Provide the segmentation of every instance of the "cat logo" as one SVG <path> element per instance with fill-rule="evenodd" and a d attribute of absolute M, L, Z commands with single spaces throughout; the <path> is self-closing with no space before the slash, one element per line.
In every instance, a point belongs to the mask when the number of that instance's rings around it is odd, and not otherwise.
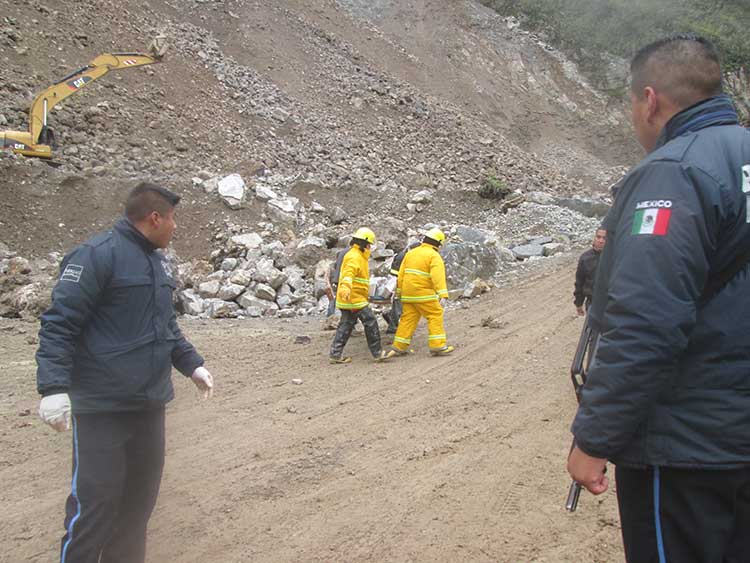
<path fill-rule="evenodd" d="M 74 80 L 68 82 L 67 85 L 71 88 L 75 90 L 79 89 L 86 85 L 93 78 L 86 76 L 82 76 Z"/>
<path fill-rule="evenodd" d="M 26 148 L 26 146 L 24 144 L 16 143 L 14 144 L 13 145 L 13 149 L 18 150 L 25 150 Z"/>

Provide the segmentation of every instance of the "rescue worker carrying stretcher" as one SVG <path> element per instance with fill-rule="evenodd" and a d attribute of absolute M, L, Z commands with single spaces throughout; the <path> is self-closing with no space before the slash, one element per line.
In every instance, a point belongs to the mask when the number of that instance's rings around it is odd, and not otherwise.
<path fill-rule="evenodd" d="M 382 349 L 378 321 L 369 306 L 369 264 L 370 248 L 375 242 L 375 234 L 368 228 L 363 227 L 358 229 L 352 236 L 351 247 L 343 258 L 336 293 L 336 307 L 341 310 L 341 318 L 331 347 L 329 359 L 332 364 L 351 363 L 351 357 L 343 357 L 343 350 L 358 319 L 363 323 L 368 346 L 376 362 L 387 360 L 387 353 Z"/>
<path fill-rule="evenodd" d="M 408 252 L 400 265 L 397 284 L 397 296 L 401 301 L 403 310 L 393 344 L 393 349 L 389 353 L 388 357 L 404 355 L 408 354 L 412 336 L 421 318 L 426 318 L 428 325 L 428 338 L 430 354 L 435 356 L 450 354 L 455 348 L 447 345 L 444 327 L 442 302 L 448 297 L 445 268 L 443 260 L 439 253 L 439 249 L 446 237 L 440 229 L 432 228 L 425 234 L 422 244 Z"/>

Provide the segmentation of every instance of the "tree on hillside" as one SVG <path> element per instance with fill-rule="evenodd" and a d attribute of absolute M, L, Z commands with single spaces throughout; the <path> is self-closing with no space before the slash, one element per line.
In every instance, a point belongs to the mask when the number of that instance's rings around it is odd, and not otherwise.
<path fill-rule="evenodd" d="M 750 4 L 745 0 L 623 0 L 480 0 L 486 5 L 505 15 L 513 15 L 519 18 L 525 26 L 545 33 L 551 42 L 567 52 L 587 70 L 595 83 L 601 83 L 607 71 L 607 54 L 629 59 L 641 46 L 671 33 L 690 32 L 705 36 L 714 42 L 721 53 L 726 74 L 727 91 L 733 96 L 743 119 L 750 124 L 750 34 L 746 30 L 750 17 Z"/>

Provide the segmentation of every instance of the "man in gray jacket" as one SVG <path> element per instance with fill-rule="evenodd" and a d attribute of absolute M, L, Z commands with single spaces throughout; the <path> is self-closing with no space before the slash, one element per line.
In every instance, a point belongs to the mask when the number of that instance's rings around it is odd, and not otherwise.
<path fill-rule="evenodd" d="M 191 379 L 207 399 L 213 391 L 213 377 L 203 366 L 203 359 L 179 330 L 171 297 L 176 284 L 164 257 L 157 249 L 168 247 L 176 226 L 174 215 L 180 197 L 163 187 L 142 182 L 129 193 L 124 216 L 111 230 L 93 237 L 71 251 L 63 260 L 50 307 L 42 316 L 37 356 L 37 388 L 42 397 L 39 412 L 43 421 L 59 431 L 73 428 L 73 474 L 71 491 L 66 504 L 65 534 L 61 546 L 61 563 L 135 563 L 144 562 L 147 524 L 157 498 L 164 459 L 164 407 L 173 397 L 172 366 Z"/>
<path fill-rule="evenodd" d="M 608 459 L 616 465 L 617 493 L 626 558 L 629 563 L 664 562 L 697 563 L 747 561 L 750 550 L 750 335 L 750 206 L 750 133 L 740 126 L 730 99 L 722 94 L 722 73 L 715 47 L 700 37 L 681 35 L 658 41 L 639 50 L 632 62 L 632 118 L 637 139 L 649 154 L 618 183 L 614 204 L 603 224 L 609 238 L 600 258 L 589 319 L 599 339 L 572 429 L 576 444 L 567 461 L 571 476 L 595 495 L 604 492 L 609 485 L 603 469 Z"/>

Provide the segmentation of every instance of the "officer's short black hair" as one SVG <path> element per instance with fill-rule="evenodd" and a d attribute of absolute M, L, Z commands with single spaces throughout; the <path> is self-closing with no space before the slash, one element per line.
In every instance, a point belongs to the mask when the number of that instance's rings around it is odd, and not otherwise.
<path fill-rule="evenodd" d="M 162 215 L 167 215 L 171 210 L 175 208 L 180 201 L 181 197 L 167 189 L 156 184 L 145 182 L 140 182 L 129 194 L 125 204 L 125 215 L 131 222 L 135 222 L 143 220 L 155 211 Z"/>
<path fill-rule="evenodd" d="M 662 93 L 683 109 L 693 105 L 703 100 L 722 93 L 722 75 L 720 57 L 714 45 L 708 39 L 692 34 L 676 34 L 656 41 L 640 49 L 631 61 L 632 92 L 640 98 L 644 89 L 649 86 Z"/>

